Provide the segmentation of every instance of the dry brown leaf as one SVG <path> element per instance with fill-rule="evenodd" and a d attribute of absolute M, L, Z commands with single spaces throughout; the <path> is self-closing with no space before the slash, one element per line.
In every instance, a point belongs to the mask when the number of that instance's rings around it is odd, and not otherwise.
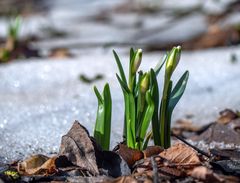
<path fill-rule="evenodd" d="M 180 119 L 179 121 L 178 119 L 172 129 L 172 130 L 181 131 L 185 131 L 196 132 L 201 128 L 197 126 L 192 123 L 192 121 L 188 120 Z"/>
<path fill-rule="evenodd" d="M 190 147 L 186 145 L 181 143 L 178 143 L 165 150 L 159 154 L 160 156 L 166 159 L 172 163 L 179 165 L 198 165 L 201 163 L 196 151 L 194 150 Z"/>
<path fill-rule="evenodd" d="M 54 58 L 62 59 L 65 58 L 69 58 L 73 56 L 69 51 L 69 49 L 65 48 L 58 48 L 51 50 L 51 52 L 49 56 L 49 57 Z"/>
<path fill-rule="evenodd" d="M 212 125 L 199 135 L 197 135 L 193 137 L 191 137 L 191 140 L 196 141 L 205 141 L 206 143 L 217 142 L 223 143 L 226 144 L 233 144 L 237 146 L 240 145 L 240 140 L 239 142 L 240 136 L 239 130 L 240 128 L 240 118 L 239 118 L 232 120 L 231 123 L 226 124 L 214 123 Z"/>
<path fill-rule="evenodd" d="M 129 167 L 133 166 L 135 162 L 145 157 L 144 156 L 144 155 L 142 151 L 129 148 L 125 145 L 123 144 L 119 144 L 119 148 L 118 153 L 127 163 L 129 166 Z"/>
<path fill-rule="evenodd" d="M 209 182 L 214 182 L 216 183 L 224 181 L 217 175 L 218 174 L 213 173 L 213 171 L 203 166 L 199 166 L 199 167 L 194 168 L 191 174 L 192 177 L 198 179 L 202 181 Z"/>
<path fill-rule="evenodd" d="M 86 128 L 81 125 L 78 121 L 75 121 L 72 127 L 67 134 L 62 137 L 61 145 L 59 153 L 61 155 L 65 155 L 71 163 L 84 169 L 88 170 L 91 174 L 96 175 L 100 174 L 99 173 L 96 161 L 95 152 L 95 150 L 93 144 L 91 140 L 88 132 Z"/>
<path fill-rule="evenodd" d="M 160 153 L 164 150 L 162 147 L 158 146 L 149 146 L 143 151 L 144 157 L 144 158 L 151 157 L 151 156 L 156 155 Z"/>
<path fill-rule="evenodd" d="M 18 170 L 19 172 L 24 171 L 27 169 L 37 168 L 44 164 L 49 158 L 49 157 L 39 154 L 31 156 L 30 157 L 23 161 L 18 163 Z"/>
<path fill-rule="evenodd" d="M 20 174 L 27 175 L 43 175 L 52 174 L 56 172 L 57 171 L 55 163 L 55 159 L 56 161 L 57 157 L 48 158 L 48 157 L 41 155 L 34 155 L 27 159 L 22 162 L 19 162 L 18 167 L 18 171 Z"/>
<path fill-rule="evenodd" d="M 218 123 L 222 124 L 226 124 L 239 117 L 238 116 L 236 113 L 229 109 L 225 109 L 225 110 L 220 112 L 220 116 L 217 120 Z"/>
<path fill-rule="evenodd" d="M 124 176 L 120 177 L 108 182 L 109 183 L 137 183 L 138 181 L 134 178 L 131 176 Z"/>

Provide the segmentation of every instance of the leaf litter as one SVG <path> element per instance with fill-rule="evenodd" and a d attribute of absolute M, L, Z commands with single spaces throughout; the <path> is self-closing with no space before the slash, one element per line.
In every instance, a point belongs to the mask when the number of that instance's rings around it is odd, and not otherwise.
<path fill-rule="evenodd" d="M 64 182 L 160 182 L 239 182 L 240 168 L 240 149 L 232 148 L 209 148 L 201 150 L 196 146 L 177 141 L 169 148 L 165 150 L 158 146 L 150 146 L 145 150 L 142 151 L 129 148 L 123 143 L 118 144 L 114 151 L 103 151 L 86 129 L 76 120 L 67 134 L 62 137 L 59 153 L 49 157 L 39 154 L 33 155 L 24 160 L 18 161 L 8 165 L 1 165 L 0 172 L 0 180 L 4 182 L 14 181 L 23 182 L 49 182 L 53 181 Z M 178 129 L 179 135 L 183 134 L 184 130 L 183 126 L 186 125 L 186 131 L 190 130 L 192 134 L 191 141 L 204 141 L 210 143 L 215 140 L 222 139 L 224 143 L 233 142 L 238 144 L 237 139 L 239 139 L 239 132 L 235 130 L 239 128 L 239 118 L 237 114 L 230 110 L 226 110 L 220 113 L 220 118 L 213 123 L 203 128 L 195 127 L 190 123 L 191 129 L 186 123 Z M 228 138 L 219 138 L 219 132 L 224 133 L 229 133 Z M 204 150 L 210 156 L 205 156 Z"/>

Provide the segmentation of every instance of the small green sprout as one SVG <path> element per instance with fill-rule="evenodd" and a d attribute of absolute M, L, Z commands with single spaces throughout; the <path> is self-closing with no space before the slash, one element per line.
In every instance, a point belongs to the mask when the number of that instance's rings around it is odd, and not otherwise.
<path fill-rule="evenodd" d="M 7 50 L 12 51 L 14 49 L 15 49 L 18 39 L 19 35 L 20 27 L 21 23 L 21 19 L 18 15 L 14 20 L 11 20 L 8 28 L 8 35 L 6 44 L 6 48 Z"/>
<path fill-rule="evenodd" d="M 97 88 L 94 85 L 94 91 L 97 97 L 98 101 L 98 106 L 97 115 L 94 132 L 94 136 L 96 140 L 104 150 L 109 150 L 110 143 L 111 123 L 112 103 L 111 95 L 110 91 L 109 84 L 105 84 L 103 91 L 103 94 L 101 95 Z"/>
<path fill-rule="evenodd" d="M 16 180 L 20 178 L 20 176 L 18 172 L 14 170 L 6 170 L 5 172 L 4 170 L 4 175 L 8 176 L 9 177 L 13 180 Z"/>
<path fill-rule="evenodd" d="M 19 35 L 20 26 L 21 22 L 21 18 L 19 16 L 12 20 L 11 19 L 8 29 L 8 33 L 6 42 L 4 46 L 5 47 L 0 48 L 0 62 L 4 62 L 9 61 L 9 60 L 14 49 L 16 49 Z"/>

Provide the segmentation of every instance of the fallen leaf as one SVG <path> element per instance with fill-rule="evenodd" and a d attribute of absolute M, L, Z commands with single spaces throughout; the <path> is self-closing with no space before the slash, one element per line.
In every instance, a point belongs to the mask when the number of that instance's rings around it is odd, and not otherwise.
<path fill-rule="evenodd" d="M 211 165 L 216 169 L 220 169 L 226 174 L 240 176 L 240 160 L 220 160 L 222 161 L 211 162 Z"/>
<path fill-rule="evenodd" d="M 240 144 L 240 140 L 239 142 L 240 136 L 239 130 L 240 128 L 240 118 L 236 118 L 238 119 L 233 120 L 229 123 L 225 125 L 223 124 L 218 123 L 214 123 L 205 131 L 199 135 L 192 137 L 191 136 L 191 140 L 196 141 L 205 141 L 206 143 L 217 142 L 221 142 L 225 144 L 233 144 L 237 146 L 239 146 Z"/>
<path fill-rule="evenodd" d="M 217 174 L 213 173 L 213 171 L 209 169 L 208 168 L 203 166 L 199 166 L 199 167 L 194 168 L 192 172 L 191 171 L 191 175 L 192 177 L 205 182 L 211 182 L 218 183 L 223 182 L 223 178 L 222 180 Z"/>
<path fill-rule="evenodd" d="M 99 80 L 101 80 L 105 77 L 101 74 L 97 74 L 93 77 L 91 78 L 83 74 L 80 74 L 79 78 L 80 80 L 81 81 L 85 83 L 90 84 Z"/>
<path fill-rule="evenodd" d="M 72 127 L 68 133 L 62 137 L 61 145 L 59 153 L 61 155 L 65 155 L 71 163 L 84 169 L 88 170 L 91 174 L 96 175 L 100 174 L 99 173 L 96 161 L 94 146 L 93 145 L 88 132 L 85 127 L 84 127 L 77 121 L 75 121 Z"/>
<path fill-rule="evenodd" d="M 220 112 L 220 116 L 217 120 L 218 123 L 222 124 L 226 124 L 239 117 L 238 116 L 236 113 L 229 109 L 225 109 L 225 110 Z"/>
<path fill-rule="evenodd" d="M 108 183 L 106 182 L 111 182 L 112 178 L 104 176 L 89 177 L 75 176 L 69 176 L 71 177 L 66 177 L 66 181 L 63 181 L 63 183 L 65 182 L 74 183 L 98 183 L 103 182 Z M 61 183 L 57 181 L 56 181 L 55 183 Z"/>
<path fill-rule="evenodd" d="M 192 123 L 192 121 L 188 120 L 180 119 L 182 120 L 177 120 L 175 124 L 171 129 L 172 133 L 182 137 L 185 138 L 186 138 L 193 135 L 193 134 L 198 133 L 201 129 L 201 127 L 199 127 Z"/>
<path fill-rule="evenodd" d="M 52 52 L 50 53 L 49 57 L 53 58 L 57 58 L 60 59 L 73 57 L 74 56 L 70 53 L 69 49 L 65 48 L 56 48 L 50 51 Z"/>
<path fill-rule="evenodd" d="M 50 158 L 44 155 L 38 154 L 36 155 L 30 156 L 30 157 L 23 161 L 20 161 L 18 164 L 18 171 L 21 172 L 26 172 L 26 170 L 38 168 L 42 166 L 42 165 Z"/>
<path fill-rule="evenodd" d="M 31 157 L 23 161 L 24 162 L 19 162 L 18 167 L 18 172 L 23 175 L 45 175 L 52 174 L 57 172 L 57 167 L 56 169 L 55 161 L 57 158 L 56 156 L 51 158 L 47 158 L 46 156 L 40 155 L 34 155 L 36 156 L 31 156 Z"/>
<path fill-rule="evenodd" d="M 201 162 L 197 154 L 197 152 L 190 147 L 186 145 L 181 143 L 178 143 L 165 150 L 159 154 L 160 156 L 166 159 L 170 162 L 179 165 L 199 165 Z"/>
<path fill-rule="evenodd" d="M 122 144 L 119 144 L 119 148 L 118 153 L 127 163 L 130 166 L 128 167 L 132 167 L 136 161 L 140 160 L 140 159 L 144 158 L 144 155 L 142 151 L 130 148 L 129 149 L 126 145 Z"/>
<path fill-rule="evenodd" d="M 138 181 L 134 178 L 131 176 L 123 176 L 121 177 L 120 177 L 110 181 L 107 181 L 107 183 L 138 183 Z"/>
<path fill-rule="evenodd" d="M 101 151 L 103 152 L 99 155 L 101 156 L 97 156 L 97 161 L 99 169 L 100 171 L 101 169 L 101 173 L 107 176 L 110 176 L 115 178 L 117 177 L 129 175 L 131 174 L 131 171 L 126 161 L 118 154 L 114 152 L 110 151 Z"/>
<path fill-rule="evenodd" d="M 176 165 L 174 166 L 167 160 L 158 155 L 157 156 L 153 156 L 150 158 L 143 159 L 139 161 L 136 162 L 133 168 L 134 168 L 133 172 L 135 173 L 144 174 L 152 174 L 152 175 L 156 174 L 156 170 L 160 175 L 157 177 L 178 177 L 182 177 L 186 175 L 186 174 L 183 168 L 179 168 L 180 165 L 176 166 Z M 154 174 L 153 172 L 154 170 Z"/>
<path fill-rule="evenodd" d="M 240 150 L 238 149 L 219 149 L 213 148 L 215 149 L 210 149 L 211 154 L 215 156 L 215 159 L 221 160 L 226 159 L 236 160 L 240 160 Z"/>
<path fill-rule="evenodd" d="M 144 151 L 143 149 L 144 158 L 150 157 L 154 155 L 156 155 L 160 153 L 164 150 L 162 147 L 158 146 L 148 146 Z"/>
<path fill-rule="evenodd" d="M 197 132 L 197 131 L 201 128 L 197 126 L 192 123 L 193 122 L 189 120 L 185 120 L 181 119 L 182 120 L 177 120 L 173 128 L 173 129 L 177 129 L 185 131 Z"/>

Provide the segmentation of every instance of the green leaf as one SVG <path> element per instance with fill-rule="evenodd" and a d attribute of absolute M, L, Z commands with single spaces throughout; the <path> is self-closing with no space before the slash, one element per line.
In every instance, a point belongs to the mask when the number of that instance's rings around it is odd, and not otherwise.
<path fill-rule="evenodd" d="M 131 92 L 133 92 L 136 85 L 136 73 L 132 73 L 132 67 L 135 65 L 133 64 L 137 54 L 137 51 L 134 51 L 134 53 L 131 59 L 130 58 L 129 67 L 129 74 L 128 83 L 128 87 Z"/>
<path fill-rule="evenodd" d="M 165 123 L 166 123 L 164 127 L 165 128 L 164 131 L 164 148 L 169 148 L 170 146 L 171 141 L 170 137 L 171 138 L 170 134 L 171 130 L 171 112 L 173 112 L 168 109 L 170 108 L 168 108 L 171 96 L 172 86 L 172 80 L 170 80 L 168 89 L 167 93 L 167 97 L 166 108 L 167 106 L 165 113 L 166 114 L 165 117 Z"/>
<path fill-rule="evenodd" d="M 102 148 L 104 145 L 104 116 L 105 110 L 104 112 L 104 107 L 103 103 L 101 103 L 98 99 L 98 105 L 97 114 L 95 126 L 94 133 L 94 137 L 98 143 Z"/>
<path fill-rule="evenodd" d="M 94 87 L 94 91 L 97 97 L 98 101 L 99 104 L 103 104 L 103 99 L 100 93 L 96 87 L 95 85 Z"/>
<path fill-rule="evenodd" d="M 123 91 L 127 93 L 130 93 L 130 91 L 128 87 L 121 79 L 118 75 L 117 73 L 116 76 L 118 80 Z"/>
<path fill-rule="evenodd" d="M 189 72 L 187 70 L 181 77 L 175 86 L 172 92 L 171 91 L 171 95 L 169 103 L 169 110 L 173 111 L 173 110 L 178 102 L 182 96 L 185 90 L 189 76 Z"/>
<path fill-rule="evenodd" d="M 126 106 L 125 104 L 126 110 L 126 115 L 127 131 L 127 146 L 131 148 L 135 148 L 136 139 L 135 132 L 135 106 L 134 99 L 132 93 L 128 93 L 126 96 Z"/>
<path fill-rule="evenodd" d="M 9 36 L 10 36 L 14 39 L 16 40 L 18 37 L 19 32 L 20 28 L 21 20 L 20 16 L 17 16 L 14 21 L 10 21 L 12 22 L 10 23 L 8 32 Z"/>
<path fill-rule="evenodd" d="M 104 98 L 104 113 L 105 111 L 104 118 L 104 145 L 103 149 L 105 150 L 109 150 L 110 142 L 111 126 L 111 120 L 112 106 L 112 102 L 110 90 L 109 84 L 107 83 L 104 88 L 103 94 Z"/>
<path fill-rule="evenodd" d="M 134 49 L 132 47 L 130 50 L 130 59 L 129 61 L 130 63 L 134 55 Z"/>
<path fill-rule="evenodd" d="M 121 78 L 123 82 L 127 85 L 127 81 L 125 75 L 121 62 L 116 52 L 115 51 L 114 49 L 113 52 L 113 53 L 118 67 Z"/>
<path fill-rule="evenodd" d="M 143 97 L 140 91 L 140 82 L 142 78 L 143 74 L 143 72 L 141 71 L 139 71 L 138 82 L 135 89 L 138 90 L 134 92 L 135 97 L 137 98 L 136 101 L 136 105 L 137 103 L 136 108 L 137 113 L 136 120 L 136 131 L 138 132 L 139 125 L 142 117 L 142 114 L 144 106 L 143 101 L 145 101 L 144 95 Z"/>
<path fill-rule="evenodd" d="M 156 75 L 153 69 L 151 69 L 150 72 L 150 85 L 151 94 L 153 99 L 154 105 L 154 110 L 152 118 L 152 130 L 154 142 L 155 145 L 160 145 L 160 133 L 159 129 L 160 127 L 158 115 L 159 107 L 159 94 L 158 83 L 156 77 Z"/>
<path fill-rule="evenodd" d="M 157 65 L 155 66 L 154 70 L 156 75 L 158 75 L 161 69 L 166 61 L 168 57 L 168 53 L 164 56 L 163 61 L 159 61 Z"/>
<path fill-rule="evenodd" d="M 145 112 L 144 113 L 143 121 L 141 125 L 140 138 L 140 142 L 143 142 L 146 135 L 147 130 L 149 126 L 149 124 L 151 120 L 154 110 L 154 105 L 153 101 L 151 97 L 151 96 L 149 89 L 146 93 L 146 97 L 147 107 Z"/>
<path fill-rule="evenodd" d="M 143 145 L 142 150 L 145 150 L 147 148 L 149 140 L 152 138 L 153 134 L 153 132 L 151 131 L 149 131 L 146 137 Z M 156 144 L 155 143 L 155 145 L 156 145 Z"/>
<path fill-rule="evenodd" d="M 109 150 L 110 140 L 111 126 L 111 122 L 112 102 L 111 95 L 109 85 L 108 83 L 104 85 L 103 96 L 101 95 L 96 87 L 94 87 L 94 90 L 98 100 L 98 104 L 97 115 L 94 132 L 94 136 L 96 140 L 104 150 Z"/>
<path fill-rule="evenodd" d="M 131 114 L 129 114 L 131 121 L 131 129 L 134 140 L 136 139 L 136 132 L 135 128 L 136 126 L 135 121 L 136 123 L 136 118 L 135 113 L 136 115 L 135 106 L 135 102 L 134 98 L 132 94 L 129 94 L 129 108 L 130 106 L 129 113 Z"/>

